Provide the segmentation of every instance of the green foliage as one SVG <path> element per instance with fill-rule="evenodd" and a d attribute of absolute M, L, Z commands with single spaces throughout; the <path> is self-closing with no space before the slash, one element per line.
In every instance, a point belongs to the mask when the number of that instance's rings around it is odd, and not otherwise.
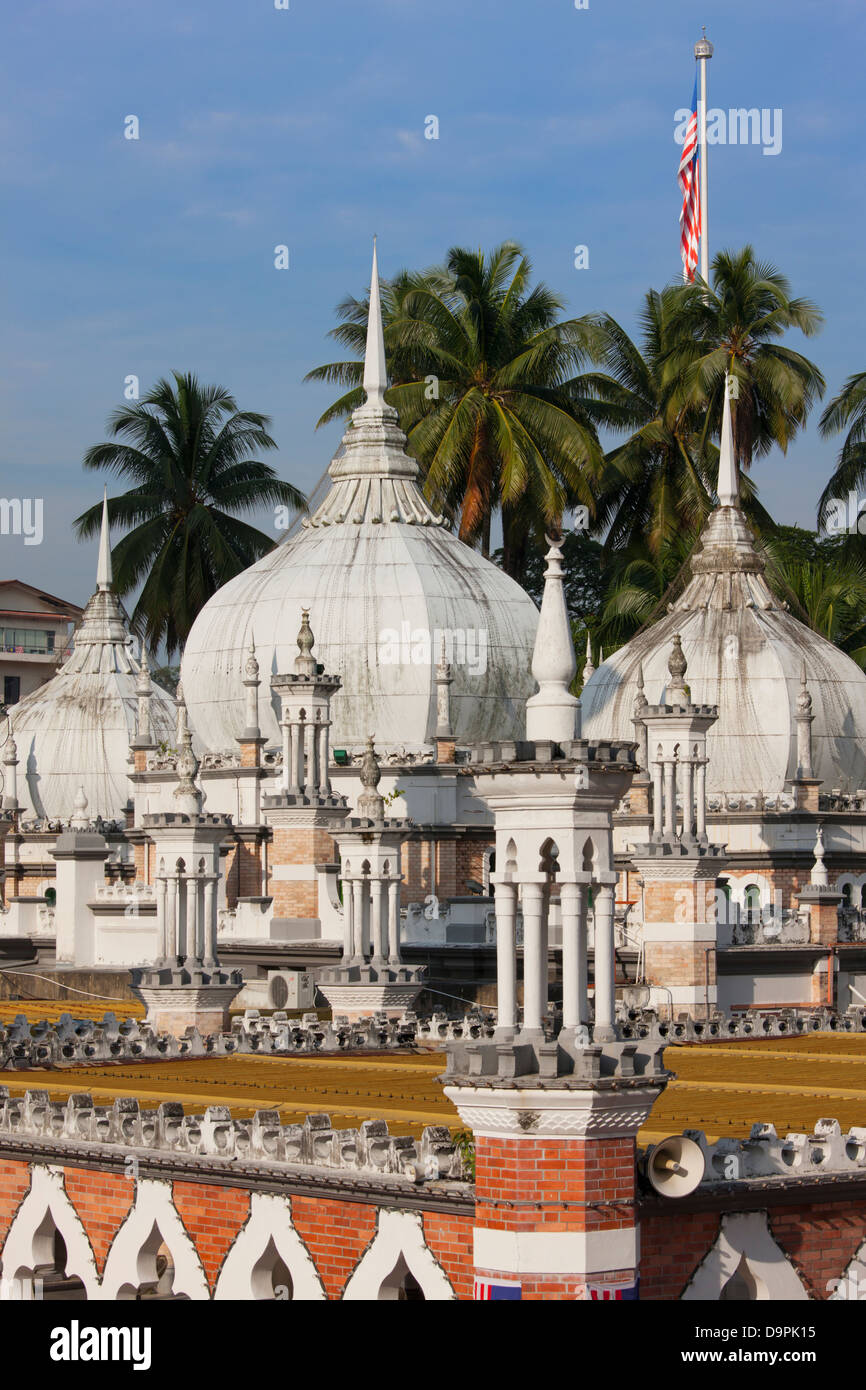
<path fill-rule="evenodd" d="M 563 302 L 541 283 L 530 288 L 531 264 L 519 245 L 508 241 L 487 254 L 458 247 L 449 250 L 445 264 L 420 273 L 400 272 L 383 290 L 383 323 L 391 387 L 386 398 L 398 410 L 410 452 L 421 464 L 428 499 L 458 525 L 460 538 L 489 554 L 491 518 L 499 512 L 503 527 L 503 567 L 509 575 L 521 573 L 530 537 L 542 541 L 545 528 L 557 526 L 565 509 L 580 502 L 595 510 L 592 480 L 603 460 L 595 431 L 574 389 L 575 372 L 587 362 L 598 335 L 590 320 L 560 320 Z M 310 372 L 307 379 L 334 381 L 352 387 L 323 414 L 320 424 L 361 404 L 362 361 L 331 363 Z M 363 356 L 369 301 L 348 299 L 337 310 L 343 321 L 331 335 Z"/>
<path fill-rule="evenodd" d="M 463 1168 L 463 1177 L 474 1183 L 476 1174 L 476 1150 L 474 1133 L 469 1129 L 462 1129 L 452 1133 L 452 1139 L 460 1156 Z"/>
<path fill-rule="evenodd" d="M 239 411 L 235 399 L 222 387 L 201 385 L 193 375 L 174 373 L 173 381 L 159 380 L 148 395 L 115 411 L 107 424 L 113 440 L 90 448 L 84 458 L 85 469 L 109 471 L 130 485 L 125 493 L 108 501 L 110 522 L 128 529 L 112 553 L 116 592 L 122 597 L 144 582 L 132 618 L 133 625 L 153 651 L 163 642 L 169 658 L 182 646 L 199 611 L 215 591 L 274 547 L 274 539 L 237 518 L 237 514 L 270 504 L 301 508 L 304 496 L 253 455 L 278 447 L 267 431 L 271 421 L 260 413 Z M 74 522 L 80 540 L 99 533 L 102 505 L 97 503 Z"/>

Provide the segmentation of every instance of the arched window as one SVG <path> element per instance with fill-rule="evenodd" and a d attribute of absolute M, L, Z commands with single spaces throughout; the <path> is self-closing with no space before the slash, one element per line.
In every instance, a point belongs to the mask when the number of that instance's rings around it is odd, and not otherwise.
<path fill-rule="evenodd" d="M 750 884 L 745 889 L 743 898 L 744 912 L 746 921 L 750 923 L 760 920 L 761 904 L 761 890 L 756 884 Z"/>
<path fill-rule="evenodd" d="M 760 1298 L 759 1283 L 751 1271 L 745 1254 L 742 1254 L 736 1269 L 723 1287 L 719 1297 L 719 1301 L 756 1301 Z"/>
<path fill-rule="evenodd" d="M 280 1255 L 272 1236 L 262 1255 L 253 1267 L 251 1274 L 251 1281 L 253 1298 L 259 1300 L 291 1300 L 293 1296 L 293 1281 L 287 1265 Z"/>
<path fill-rule="evenodd" d="M 378 1296 L 379 1301 L 425 1301 L 425 1297 L 420 1285 L 411 1272 L 402 1253 L 401 1253 L 391 1273 L 381 1285 Z"/>
<path fill-rule="evenodd" d="M 76 1276 L 67 1276 L 68 1253 L 65 1241 L 50 1212 L 47 1212 L 40 1226 L 35 1233 L 33 1246 L 36 1262 L 32 1271 L 21 1269 L 16 1272 L 15 1281 L 25 1287 L 32 1278 L 35 1299 L 45 1301 L 86 1301 L 87 1295 L 84 1283 Z"/>

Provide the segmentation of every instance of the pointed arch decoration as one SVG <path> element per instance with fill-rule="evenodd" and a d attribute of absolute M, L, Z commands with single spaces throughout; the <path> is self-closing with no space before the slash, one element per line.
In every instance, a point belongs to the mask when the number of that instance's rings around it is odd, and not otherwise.
<path fill-rule="evenodd" d="M 171 1182 L 141 1178 L 137 1181 L 134 1205 L 116 1235 L 108 1255 L 103 1276 L 103 1298 L 114 1301 L 123 1289 L 149 1284 L 157 1277 L 156 1256 L 164 1246 L 173 1265 L 172 1293 L 196 1300 L 209 1299 L 210 1293 L 206 1276 L 196 1248 L 174 1205 Z"/>
<path fill-rule="evenodd" d="M 719 1301 L 724 1290 L 736 1276 L 752 1287 L 756 1301 L 808 1301 L 809 1295 L 788 1256 L 775 1240 L 769 1228 L 766 1211 L 730 1214 L 723 1216 L 719 1232 L 713 1245 L 692 1276 L 682 1296 L 683 1301 Z"/>
<path fill-rule="evenodd" d="M 323 1301 L 326 1295 L 310 1252 L 293 1225 L 290 1199 L 271 1194 L 253 1192 L 249 1217 L 223 1262 L 214 1293 L 214 1299 L 251 1300 L 282 1297 L 295 1301 Z M 287 1269 L 291 1282 L 286 1294 L 277 1293 L 272 1279 L 280 1261 Z"/>
<path fill-rule="evenodd" d="M 377 1301 L 397 1298 L 400 1284 L 405 1283 L 407 1273 L 425 1301 L 455 1300 L 456 1295 L 444 1271 L 426 1242 L 420 1213 L 379 1209 L 376 1234 L 347 1282 L 343 1295 L 346 1301 Z"/>
<path fill-rule="evenodd" d="M 11 1224 L 2 1249 L 2 1267 L 4 1280 L 22 1280 L 24 1288 L 38 1266 L 50 1266 L 54 1262 L 55 1232 L 59 1233 L 66 1251 L 65 1270 L 67 1277 L 81 1279 L 88 1300 L 101 1298 L 98 1269 L 90 1241 L 80 1216 L 67 1193 L 61 1168 L 35 1164 L 31 1170 L 31 1185 Z"/>

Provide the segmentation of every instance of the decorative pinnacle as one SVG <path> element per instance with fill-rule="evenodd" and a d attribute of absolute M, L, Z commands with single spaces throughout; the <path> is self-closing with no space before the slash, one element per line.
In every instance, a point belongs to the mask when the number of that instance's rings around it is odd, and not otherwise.
<path fill-rule="evenodd" d="M 646 708 L 648 703 L 645 692 L 644 675 L 642 662 L 638 666 L 637 685 L 637 690 L 634 703 L 634 713 L 636 717 Z"/>
<path fill-rule="evenodd" d="M 803 662 L 801 672 L 801 679 L 800 683 L 801 687 L 797 700 L 797 709 L 799 714 L 804 715 L 811 715 L 812 711 L 812 698 L 807 686 L 807 675 L 805 662 Z"/>
<path fill-rule="evenodd" d="M 668 669 L 670 677 L 666 692 L 666 705 L 690 705 L 690 692 L 683 679 L 687 669 L 687 662 L 682 648 L 680 634 L 674 634 L 672 649 L 668 664 Z"/>
<path fill-rule="evenodd" d="M 74 799 L 73 808 L 73 814 L 70 820 L 70 826 L 75 829 L 87 829 L 90 823 L 87 815 L 88 801 L 83 786 L 79 786 Z"/>
<path fill-rule="evenodd" d="M 719 506 L 724 507 L 738 505 L 738 483 L 736 462 L 734 454 L 731 412 L 730 375 L 726 373 L 719 461 L 718 490 Z"/>
<path fill-rule="evenodd" d="M 147 698 L 152 695 L 152 683 L 146 649 L 142 642 L 140 667 L 136 687 L 136 692 L 139 697 Z"/>
<path fill-rule="evenodd" d="M 367 740 L 366 750 L 362 761 L 360 774 L 363 791 L 359 797 L 356 808 L 359 817 L 380 822 L 384 817 L 384 800 L 376 790 L 382 775 L 374 749 L 374 736 L 370 735 Z"/>
<path fill-rule="evenodd" d="M 302 620 L 297 639 L 299 654 L 295 659 L 294 664 L 295 673 L 304 676 L 315 676 L 317 664 L 312 654 L 315 639 L 309 623 L 309 609 L 302 609 Z"/>
<path fill-rule="evenodd" d="M 255 647 L 254 638 L 251 634 L 251 640 L 247 658 L 244 669 L 246 682 L 259 684 L 259 665 L 255 653 Z"/>
<path fill-rule="evenodd" d="M 814 851 L 815 859 L 810 879 L 812 885 L 820 887 L 829 887 L 829 876 L 824 860 L 825 849 L 823 835 L 823 828 L 820 824 L 817 829 L 816 842 Z"/>
<path fill-rule="evenodd" d="M 379 408 L 385 407 L 384 394 L 387 387 L 387 375 L 377 254 L 377 243 L 374 235 L 372 269 L 363 382 L 367 405 Z"/>
<path fill-rule="evenodd" d="M 100 536 L 97 572 L 97 590 L 106 591 L 111 589 L 113 581 L 113 576 L 110 547 L 110 529 L 107 502 L 107 485 L 104 490 L 102 518 Z"/>
<path fill-rule="evenodd" d="M 593 663 L 591 645 L 591 639 L 589 631 L 587 631 L 586 650 L 586 657 L 582 675 L 583 685 L 585 686 L 594 673 L 596 669 Z"/>

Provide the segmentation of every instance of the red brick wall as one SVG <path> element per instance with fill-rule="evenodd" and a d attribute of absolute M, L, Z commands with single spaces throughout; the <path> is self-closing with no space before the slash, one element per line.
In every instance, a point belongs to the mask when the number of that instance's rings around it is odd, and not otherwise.
<path fill-rule="evenodd" d="M 791 1260 L 812 1298 L 823 1300 L 829 1296 L 828 1283 L 840 1278 L 859 1246 L 866 1238 L 866 1207 L 856 1203 L 838 1202 L 770 1208 L 768 1224 L 773 1237 Z M 642 1300 L 672 1301 L 680 1298 L 693 1274 L 710 1250 L 719 1232 L 720 1216 L 719 1212 L 683 1213 L 672 1202 L 670 1208 L 656 1214 L 643 1213 L 641 1220 L 640 1296 Z M 736 1211 L 735 1201 L 730 1209 Z"/>
<path fill-rule="evenodd" d="M 425 1239 L 431 1251 L 444 1269 L 458 1298 L 462 1300 L 471 1300 L 473 1296 L 473 1242 L 474 1218 L 467 1216 L 426 1212 L 423 1217 Z"/>
<path fill-rule="evenodd" d="M 713 1244 L 718 1234 L 720 1220 L 719 1213 L 678 1213 L 673 1201 L 668 1209 L 650 1219 L 643 1213 L 640 1223 L 640 1300 L 672 1301 L 679 1298 L 692 1275 Z"/>
<path fill-rule="evenodd" d="M 28 1163 L 14 1160 L 0 1159 L 0 1239 L 4 1240 L 13 1217 L 30 1188 L 30 1172 Z"/>
<path fill-rule="evenodd" d="M 292 1199 L 292 1217 L 295 1228 L 309 1250 L 329 1299 L 339 1299 L 351 1273 L 375 1235 L 377 1210 L 371 1206 L 334 1200 L 297 1197 Z"/>
<path fill-rule="evenodd" d="M 119 1174 L 66 1167 L 63 1172 L 67 1194 L 81 1219 L 90 1241 L 100 1276 L 103 1272 L 106 1258 L 114 1237 L 131 1209 L 135 1190 L 133 1180 Z"/>
<path fill-rule="evenodd" d="M 635 1146 L 631 1138 L 580 1141 L 547 1139 L 531 1140 L 476 1137 L 476 1200 L 479 1223 L 491 1229 L 584 1231 L 629 1227 L 635 1224 Z M 618 1203 L 591 1208 L 584 1204 L 592 1201 Z M 506 1202 L 539 1204 L 510 1206 Z"/>
<path fill-rule="evenodd" d="M 198 1251 L 212 1292 L 223 1261 L 248 1217 L 251 1193 L 242 1189 L 193 1183 L 174 1182 L 173 1187 L 173 1199 L 177 1210 Z"/>
<path fill-rule="evenodd" d="M 819 1207 L 786 1207 L 770 1213 L 769 1224 L 772 1234 L 794 1263 L 801 1278 L 815 1299 L 826 1299 L 832 1291 L 827 1288 L 828 1282 L 839 1278 L 866 1236 L 866 1210 L 863 1206 L 840 1202 L 823 1204 Z"/>

